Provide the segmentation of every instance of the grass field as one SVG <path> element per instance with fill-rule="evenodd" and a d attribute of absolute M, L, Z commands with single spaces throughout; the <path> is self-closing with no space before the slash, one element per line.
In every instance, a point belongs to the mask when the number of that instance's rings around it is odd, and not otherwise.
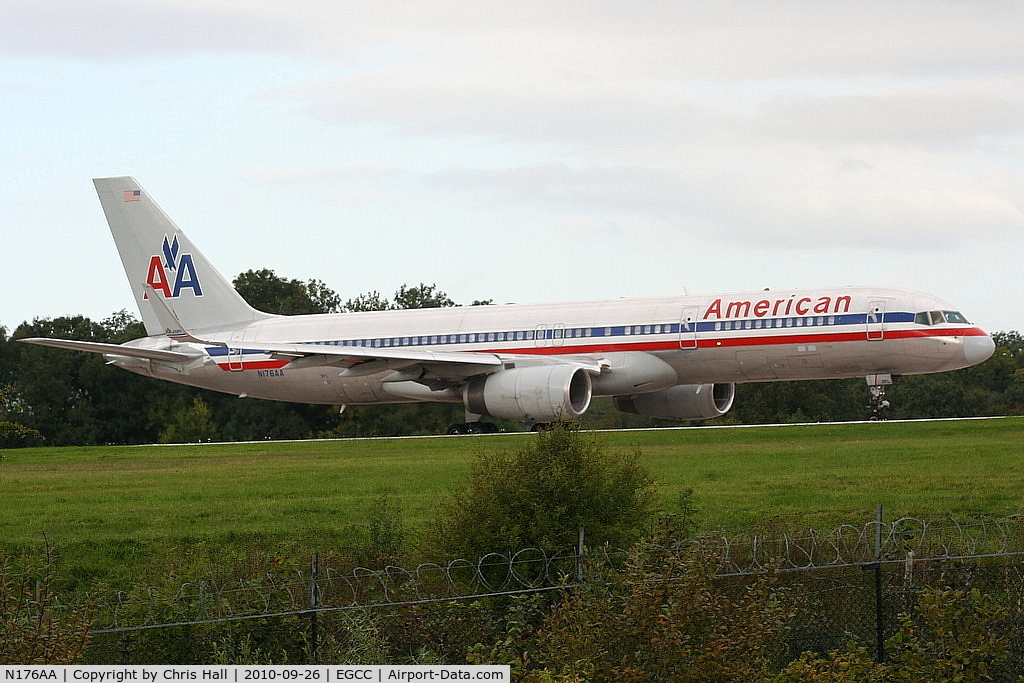
<path fill-rule="evenodd" d="M 422 530 L 434 513 L 439 497 L 464 480 L 474 450 L 513 448 L 530 434 L 479 437 L 429 438 L 188 446 L 114 447 L 6 450 L 0 463 L 0 549 L 12 554 L 47 544 L 58 549 L 69 582 L 134 580 L 147 573 L 165 573 L 169 562 L 177 572 L 202 571 L 214 565 L 251 566 L 257 572 L 268 562 L 304 563 L 314 550 L 329 554 L 330 547 L 351 545 L 382 495 L 401 508 L 403 521 L 412 531 Z M 728 533 L 759 530 L 831 529 L 842 523 L 863 524 L 873 519 L 877 504 L 883 504 L 886 518 L 987 515 L 1000 516 L 1024 512 L 1024 417 L 986 420 L 617 432 L 599 435 L 610 448 L 637 448 L 660 484 L 666 509 L 684 489 L 692 487 L 702 529 L 722 528 Z"/>

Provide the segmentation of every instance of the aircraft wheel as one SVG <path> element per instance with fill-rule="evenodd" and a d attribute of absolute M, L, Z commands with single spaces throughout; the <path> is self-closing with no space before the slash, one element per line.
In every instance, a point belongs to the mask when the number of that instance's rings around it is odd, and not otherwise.
<path fill-rule="evenodd" d="M 467 425 L 463 424 L 453 424 L 448 427 L 447 434 L 450 435 L 459 435 L 467 433 L 466 429 Z"/>

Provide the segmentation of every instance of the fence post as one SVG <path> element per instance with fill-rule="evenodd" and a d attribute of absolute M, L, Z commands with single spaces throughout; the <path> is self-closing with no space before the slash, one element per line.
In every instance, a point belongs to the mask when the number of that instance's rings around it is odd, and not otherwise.
<path fill-rule="evenodd" d="M 883 605 L 882 584 L 882 531 L 883 505 L 878 503 L 876 517 L 875 556 L 874 570 L 875 578 L 875 603 L 876 625 L 876 662 L 882 665 L 885 661 L 884 640 Z"/>
<path fill-rule="evenodd" d="M 584 527 L 580 526 L 578 530 L 578 540 L 576 560 L 576 581 L 577 585 L 582 585 L 585 579 L 584 572 L 584 557 L 585 549 L 584 542 L 585 538 L 584 533 Z"/>
<path fill-rule="evenodd" d="M 318 629 L 318 608 L 320 603 L 320 599 L 318 581 L 318 553 L 314 552 L 312 561 L 310 594 L 311 624 L 310 643 L 312 660 L 312 664 L 319 664 Z"/>

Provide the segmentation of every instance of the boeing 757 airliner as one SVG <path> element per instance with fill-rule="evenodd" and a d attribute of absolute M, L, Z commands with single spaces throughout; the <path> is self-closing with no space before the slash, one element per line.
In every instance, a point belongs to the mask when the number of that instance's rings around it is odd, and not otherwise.
<path fill-rule="evenodd" d="M 132 177 L 95 179 L 94 183 L 149 336 L 121 345 L 37 338 L 21 341 L 103 354 L 111 363 L 138 374 L 242 396 L 294 402 L 346 405 L 427 401 L 461 403 L 468 419 L 454 431 L 488 431 L 484 416 L 540 423 L 579 417 L 588 410 L 593 396 L 611 396 L 619 410 L 647 416 L 685 420 L 716 418 L 731 409 L 736 382 L 865 377 L 877 397 L 898 376 L 955 370 L 982 362 L 994 352 L 993 340 L 947 302 L 927 294 L 897 289 L 859 287 L 603 300 L 566 303 L 485 306 L 293 316 L 272 315 L 252 309 Z"/>

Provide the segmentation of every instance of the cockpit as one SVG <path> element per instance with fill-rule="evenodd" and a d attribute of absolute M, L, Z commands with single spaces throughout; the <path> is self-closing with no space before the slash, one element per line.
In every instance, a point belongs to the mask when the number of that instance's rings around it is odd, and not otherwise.
<path fill-rule="evenodd" d="M 914 322 L 918 324 L 932 326 L 945 323 L 956 324 L 969 324 L 967 319 L 959 312 L 955 311 L 929 311 L 925 312 L 916 313 Z"/>

